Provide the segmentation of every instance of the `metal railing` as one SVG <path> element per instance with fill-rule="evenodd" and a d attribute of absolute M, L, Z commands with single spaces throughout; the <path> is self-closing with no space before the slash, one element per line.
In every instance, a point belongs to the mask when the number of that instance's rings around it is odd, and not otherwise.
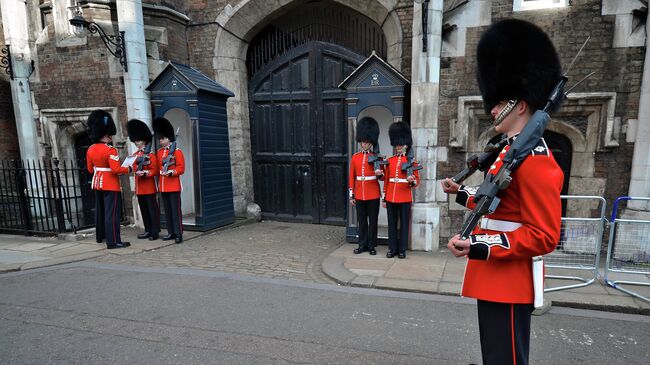
<path fill-rule="evenodd" d="M 545 278 L 568 280 L 576 280 L 582 283 L 545 288 L 545 292 L 549 292 L 587 286 L 593 283 L 598 278 L 598 267 L 600 259 L 600 249 L 602 244 L 604 228 L 607 222 L 605 217 L 606 203 L 604 197 L 594 196 L 564 196 L 560 197 L 567 202 L 567 206 L 574 207 L 580 203 L 584 206 L 580 211 L 585 215 L 584 211 L 595 211 L 588 216 L 578 217 L 562 217 L 562 223 L 560 241 L 556 250 L 544 256 L 545 266 L 552 271 L 557 271 L 561 273 L 563 269 L 571 270 L 572 274 L 576 269 L 588 273 L 583 276 L 556 274 L 546 274 Z M 595 204 L 597 209 L 589 209 Z"/>
<path fill-rule="evenodd" d="M 611 287 L 650 303 L 650 298 L 639 293 L 621 286 L 622 285 L 631 285 L 650 286 L 647 275 L 650 275 L 650 221 L 635 219 L 618 219 L 618 204 L 623 201 L 630 201 L 635 200 L 650 201 L 650 198 L 642 197 L 623 197 L 617 198 L 613 206 L 611 226 L 610 231 L 609 244 L 604 277 L 606 283 Z M 625 280 L 611 280 L 610 275 L 617 272 L 621 277 L 642 279 L 645 281 Z"/>
<path fill-rule="evenodd" d="M 89 184 L 92 176 L 86 171 L 85 162 L 61 161 L 54 158 L 49 160 L 36 161 L 0 160 L 0 231 L 28 234 L 53 234 L 74 231 L 94 225 L 94 196 Z"/>

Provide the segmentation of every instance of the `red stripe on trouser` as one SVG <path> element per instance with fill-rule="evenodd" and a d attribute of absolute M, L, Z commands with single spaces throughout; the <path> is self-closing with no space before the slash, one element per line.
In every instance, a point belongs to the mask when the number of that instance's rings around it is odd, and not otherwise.
<path fill-rule="evenodd" d="M 178 192 L 178 217 L 179 231 L 180 233 L 178 234 L 182 234 L 183 233 L 182 224 L 182 216 L 181 201 L 180 192 Z"/>
<path fill-rule="evenodd" d="M 514 315 L 514 305 L 512 304 L 510 305 L 511 309 L 511 329 L 512 349 L 513 365 L 517 364 L 516 350 L 515 341 L 515 336 Z"/>
<path fill-rule="evenodd" d="M 113 210 L 112 214 L 113 220 L 112 219 L 113 238 L 113 243 L 117 243 L 117 240 L 115 226 L 115 216 L 117 201 L 117 195 L 115 192 L 114 197 Z"/>

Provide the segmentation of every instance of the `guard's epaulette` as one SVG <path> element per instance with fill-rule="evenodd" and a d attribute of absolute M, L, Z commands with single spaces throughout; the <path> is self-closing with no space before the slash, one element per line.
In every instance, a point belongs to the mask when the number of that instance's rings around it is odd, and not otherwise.
<path fill-rule="evenodd" d="M 544 139 L 545 138 L 540 138 L 536 146 L 532 149 L 531 154 L 534 156 L 550 156 L 550 151 Z"/>

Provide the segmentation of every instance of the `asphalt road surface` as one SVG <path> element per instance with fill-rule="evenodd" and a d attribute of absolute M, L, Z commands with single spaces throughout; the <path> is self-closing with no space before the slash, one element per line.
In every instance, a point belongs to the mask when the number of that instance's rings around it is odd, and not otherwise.
<path fill-rule="evenodd" d="M 476 309 L 473 301 L 462 298 L 345 287 L 286 279 L 266 278 L 221 272 L 174 268 L 154 268 L 86 262 L 55 267 L 0 275 L 0 364 L 364 364 L 480 364 Z M 650 357 L 650 317 L 558 308 L 553 308 L 549 313 L 532 319 L 531 364 L 647 364 Z"/>

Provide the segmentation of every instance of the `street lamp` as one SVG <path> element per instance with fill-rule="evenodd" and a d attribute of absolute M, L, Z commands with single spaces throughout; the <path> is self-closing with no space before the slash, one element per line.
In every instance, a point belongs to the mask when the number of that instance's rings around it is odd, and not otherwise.
<path fill-rule="evenodd" d="M 83 18 L 81 9 L 79 5 L 70 8 L 74 10 L 75 16 L 68 21 L 73 27 L 73 31 L 76 36 L 82 38 L 86 35 L 85 32 L 86 28 L 92 34 L 98 34 L 108 50 L 111 54 L 119 59 L 120 64 L 124 67 L 124 71 L 128 73 L 128 69 L 126 61 L 126 51 L 124 41 L 125 31 L 119 31 L 120 35 L 107 35 L 103 29 L 95 22 L 89 22 Z"/>

